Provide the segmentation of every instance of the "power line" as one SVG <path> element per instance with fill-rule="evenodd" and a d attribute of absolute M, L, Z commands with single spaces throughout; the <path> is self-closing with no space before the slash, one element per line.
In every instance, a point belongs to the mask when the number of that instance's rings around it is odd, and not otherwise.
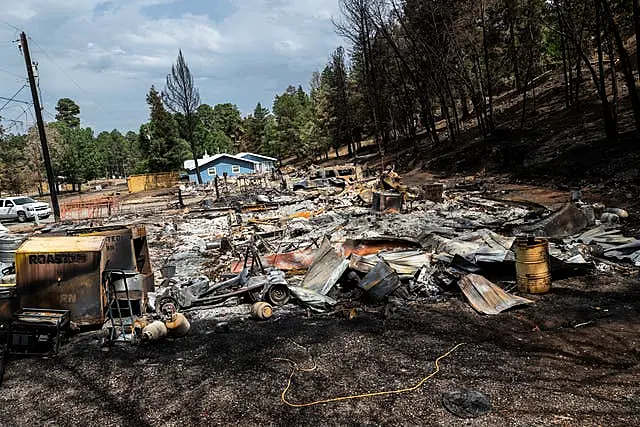
<path fill-rule="evenodd" d="M 0 20 L 0 22 L 5 24 L 14 30 L 15 30 L 14 36 L 16 40 L 7 43 L 12 44 L 18 41 L 19 34 L 22 30 L 14 25 L 4 20 Z"/>
<path fill-rule="evenodd" d="M 43 107 L 43 111 L 50 117 L 55 120 L 57 120 L 55 116 L 56 115 L 53 115 L 50 111 Z"/>
<path fill-rule="evenodd" d="M 0 100 L 5 100 L 13 102 L 18 103 L 29 105 L 33 105 L 32 102 L 25 101 L 21 100 L 11 99 L 13 98 L 8 98 L 0 96 Z"/>
<path fill-rule="evenodd" d="M 109 113 L 102 108 L 101 103 L 97 102 L 89 93 L 89 92 L 82 88 L 71 76 L 62 66 L 58 64 L 56 60 L 35 40 L 31 37 L 28 39 L 35 44 L 38 48 L 58 69 L 71 81 L 73 85 L 77 87 L 99 110 L 108 115 Z"/>
<path fill-rule="evenodd" d="M 20 109 L 21 107 L 22 111 L 14 120 L 4 118 L 0 118 L 0 121 L 8 121 L 13 123 L 9 127 L 5 128 L 7 132 L 14 128 L 17 128 L 18 124 L 21 124 L 22 128 L 21 131 L 23 134 L 27 134 L 29 129 L 29 123 L 31 122 L 36 123 L 33 110 L 30 108 L 26 108 L 21 105 L 17 105 Z M 23 115 L 24 119 L 20 120 Z"/>
<path fill-rule="evenodd" d="M 4 118 L 5 116 L 6 118 L 6 114 L 8 114 L 8 111 L 14 110 L 23 111 L 24 109 L 23 105 L 14 100 L 14 103 L 11 104 L 4 108 L 3 113 L 0 113 L 0 115 L 5 114 Z"/>
<path fill-rule="evenodd" d="M 5 69 L 0 69 L 0 72 L 3 72 L 13 76 L 21 79 L 26 80 L 25 76 L 23 76 Z"/>
<path fill-rule="evenodd" d="M 29 108 L 25 109 L 25 111 L 30 115 L 35 127 L 37 120 L 34 113 L 33 109 Z M 27 121 L 28 121 L 28 116 L 27 119 L 26 117 Z"/>
<path fill-rule="evenodd" d="M 46 57 L 65 75 L 78 89 L 86 95 L 89 95 L 69 74 L 62 66 L 58 64 L 56 60 L 54 60 L 52 56 L 35 40 L 31 37 L 28 39 L 33 42 Z"/>
<path fill-rule="evenodd" d="M 18 123 L 22 125 L 24 131 L 26 123 L 28 119 L 28 113 L 26 108 L 20 106 L 21 109 L 22 107 L 22 113 L 19 114 L 15 119 L 1 118 L 0 117 L 0 121 L 5 121 L 10 122 L 13 124 L 4 130 L 8 131 L 12 129 L 13 127 L 17 126 Z M 19 120 L 22 116 L 26 116 L 24 120 Z"/>
<path fill-rule="evenodd" d="M 11 98 L 7 100 L 5 104 L 1 107 L 0 106 L 0 111 L 2 111 L 10 102 L 14 101 L 16 96 L 26 87 L 26 84 L 24 84 Z"/>
<path fill-rule="evenodd" d="M 2 22 L 10 27 L 15 30 L 19 32 L 22 31 L 21 29 L 10 23 L 4 20 L 0 20 L 0 22 Z"/>
<path fill-rule="evenodd" d="M 19 124 L 21 124 L 24 130 L 27 117 L 26 118 L 27 114 L 26 110 L 14 119 L 3 119 L 4 121 L 8 121 L 14 124 L 12 124 L 12 125 L 5 129 L 8 131 L 15 127 Z M 19 120 L 23 115 L 25 116 L 25 120 Z"/>

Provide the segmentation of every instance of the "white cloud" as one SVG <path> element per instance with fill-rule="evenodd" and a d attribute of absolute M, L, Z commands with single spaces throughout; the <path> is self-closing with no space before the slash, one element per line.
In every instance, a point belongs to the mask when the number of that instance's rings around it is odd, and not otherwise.
<path fill-rule="evenodd" d="M 33 40 L 32 54 L 40 63 L 41 83 L 47 108 L 52 111 L 57 98 L 67 96 L 77 100 L 82 107 L 82 119 L 100 129 L 121 128 L 125 130 L 137 128 L 148 116 L 145 95 L 151 85 L 164 87 L 164 79 L 181 48 L 199 85 L 202 100 L 207 103 L 234 102 L 245 112 L 250 112 L 257 101 L 269 106 L 275 94 L 284 90 L 288 84 L 307 84 L 313 70 L 324 67 L 330 52 L 340 43 L 329 20 L 337 13 L 337 0 L 78 0 L 22 0 L 0 10 L 0 18 L 26 30 Z M 14 46 L 0 46 L 0 54 L 9 61 L 1 67 L 21 73 L 24 68 Z M 16 30 L 0 26 L 0 41 L 14 39 Z M 0 88 L 6 78 L 0 73 Z"/>
<path fill-rule="evenodd" d="M 189 46 L 196 50 L 211 51 L 215 52 L 220 50 L 221 36 L 219 32 L 214 28 L 206 16 L 197 16 L 188 14 L 178 19 L 167 19 L 149 20 L 143 23 L 136 29 L 133 32 L 127 33 L 123 36 L 124 40 L 139 46 L 148 46 L 160 48 L 169 48 L 175 50 L 183 46 Z"/>
<path fill-rule="evenodd" d="M 276 49 L 281 52 L 293 52 L 297 51 L 301 49 L 302 45 L 292 40 L 281 40 L 276 42 L 275 45 Z"/>
<path fill-rule="evenodd" d="M 23 3 L 14 2 L 13 4 L 6 9 L 6 14 L 10 17 L 16 18 L 20 20 L 27 20 L 33 18 L 37 14 L 36 10 Z"/>

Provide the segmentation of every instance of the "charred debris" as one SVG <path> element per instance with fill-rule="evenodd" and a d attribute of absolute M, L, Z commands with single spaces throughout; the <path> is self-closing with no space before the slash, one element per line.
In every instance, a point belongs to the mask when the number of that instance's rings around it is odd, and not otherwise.
<path fill-rule="evenodd" d="M 143 218 L 114 217 L 100 225 L 88 221 L 54 225 L 30 235 L 0 233 L 2 272 L 0 290 L 0 351 L 3 367 L 6 355 L 55 354 L 72 332 L 101 327 L 105 346 L 120 342 L 140 344 L 186 336 L 192 324 L 202 318 L 216 318 L 224 331 L 231 318 L 266 320 L 279 315 L 331 315 L 350 319 L 364 311 L 387 316 L 396 309 L 411 304 L 428 304 L 452 298 L 464 298 L 479 315 L 494 315 L 511 308 L 534 309 L 538 294 L 551 290 L 555 279 L 613 269 L 629 275 L 640 265 L 640 241 L 622 235 L 618 228 L 628 215 L 624 210 L 581 202 L 579 193 L 568 194 L 566 204 L 555 212 L 535 203 L 506 200 L 471 183 L 449 186 L 434 182 L 409 188 L 392 169 L 366 179 L 356 166 L 342 166 L 295 174 L 215 180 L 204 186 L 181 186 L 164 214 Z"/>

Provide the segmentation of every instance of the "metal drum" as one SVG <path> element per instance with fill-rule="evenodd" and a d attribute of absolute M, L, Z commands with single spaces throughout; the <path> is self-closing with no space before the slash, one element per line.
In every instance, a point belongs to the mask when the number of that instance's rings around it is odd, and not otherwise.
<path fill-rule="evenodd" d="M 548 245 L 548 241 L 538 238 L 525 238 L 516 240 L 516 269 L 517 283 L 519 291 L 532 294 L 549 292 L 551 286 L 551 278 L 549 264 Z"/>
<path fill-rule="evenodd" d="M 12 264 L 15 260 L 15 252 L 26 239 L 27 237 L 26 235 L 18 234 L 0 234 L 0 263 Z"/>

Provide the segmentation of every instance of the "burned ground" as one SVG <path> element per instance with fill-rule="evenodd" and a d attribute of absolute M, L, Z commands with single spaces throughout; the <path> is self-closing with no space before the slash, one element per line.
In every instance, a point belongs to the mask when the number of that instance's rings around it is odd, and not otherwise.
<path fill-rule="evenodd" d="M 553 292 L 536 298 L 537 304 L 489 317 L 476 314 L 459 295 L 450 295 L 441 303 L 412 303 L 395 310 L 385 319 L 380 314 L 361 312 L 351 320 L 339 315 L 306 315 L 302 312 L 277 314 L 270 321 L 237 320 L 229 322 L 228 329 L 216 327 L 216 320 L 195 319 L 189 337 L 140 347 L 115 346 L 108 351 L 101 350 L 98 331 L 74 336 L 57 357 L 46 359 L 10 360 L 0 400 L 0 417 L 5 425 L 196 425 L 229 424 L 331 425 L 344 424 L 461 425 L 633 425 L 639 423 L 638 363 L 640 356 L 637 317 L 640 309 L 638 281 L 600 273 L 596 275 L 554 282 Z M 457 343 L 467 343 L 441 362 L 441 371 L 416 392 L 291 409 L 279 400 L 291 369 L 289 364 L 273 358 L 289 358 L 304 367 L 318 366 L 314 372 L 296 372 L 288 398 L 297 403 L 349 394 L 403 388 L 414 384 L 434 369 L 433 361 Z M 490 413 L 472 421 L 460 420 L 441 407 L 442 393 L 460 388 L 470 388 L 486 394 L 494 407 Z"/>
<path fill-rule="evenodd" d="M 518 307 L 494 316 L 478 315 L 459 292 L 449 291 L 434 300 L 369 307 L 359 300 L 341 306 L 355 309 L 315 315 L 293 304 L 277 310 L 269 321 L 255 321 L 247 315 L 194 315 L 188 337 L 145 345 L 114 344 L 107 352 L 101 346 L 101 331 L 87 331 L 73 336 L 56 357 L 10 359 L 0 395 L 0 425 L 226 425 L 230 424 L 327 425 L 605 425 L 635 425 L 640 423 L 638 382 L 640 289 L 636 269 L 600 259 L 592 274 L 553 282 L 551 293 L 528 297 L 536 301 L 535 305 Z M 340 203 L 332 206 L 332 197 L 324 196 L 299 203 L 305 211 L 324 211 L 326 222 L 317 220 L 308 235 L 328 229 L 341 214 L 351 221 L 331 236 L 336 239 L 360 234 L 360 227 L 385 234 L 419 237 L 435 225 L 454 227 L 456 234 L 485 227 L 499 232 L 512 215 L 526 222 L 541 204 L 555 210 L 567 202 L 567 192 L 513 183 L 506 179 L 470 177 L 448 180 L 445 204 L 428 203 L 409 214 L 385 216 L 347 213 L 368 208 Z M 206 273 L 215 278 L 232 260 L 208 246 L 234 230 L 220 214 L 195 209 L 145 217 L 155 271 L 169 258 L 178 266 L 178 273 L 190 277 Z M 305 368 L 316 365 L 314 372 L 296 372 L 287 398 L 296 403 L 353 394 L 403 388 L 413 385 L 433 371 L 435 359 L 461 342 L 465 344 L 441 362 L 441 371 L 415 392 L 296 408 L 283 404 L 280 397 L 292 369 L 286 358 Z M 442 394 L 465 387 L 486 394 L 494 408 L 476 420 L 459 419 L 442 408 Z M 432 179 L 421 171 L 404 178 L 410 187 Z M 603 200 L 604 192 L 587 189 L 585 199 L 591 202 Z M 638 229 L 637 214 L 620 224 L 626 229 Z M 293 213 L 293 205 L 283 205 L 279 218 Z M 526 204 L 509 205 L 512 199 Z M 238 308 L 248 313 L 248 305 Z"/>

